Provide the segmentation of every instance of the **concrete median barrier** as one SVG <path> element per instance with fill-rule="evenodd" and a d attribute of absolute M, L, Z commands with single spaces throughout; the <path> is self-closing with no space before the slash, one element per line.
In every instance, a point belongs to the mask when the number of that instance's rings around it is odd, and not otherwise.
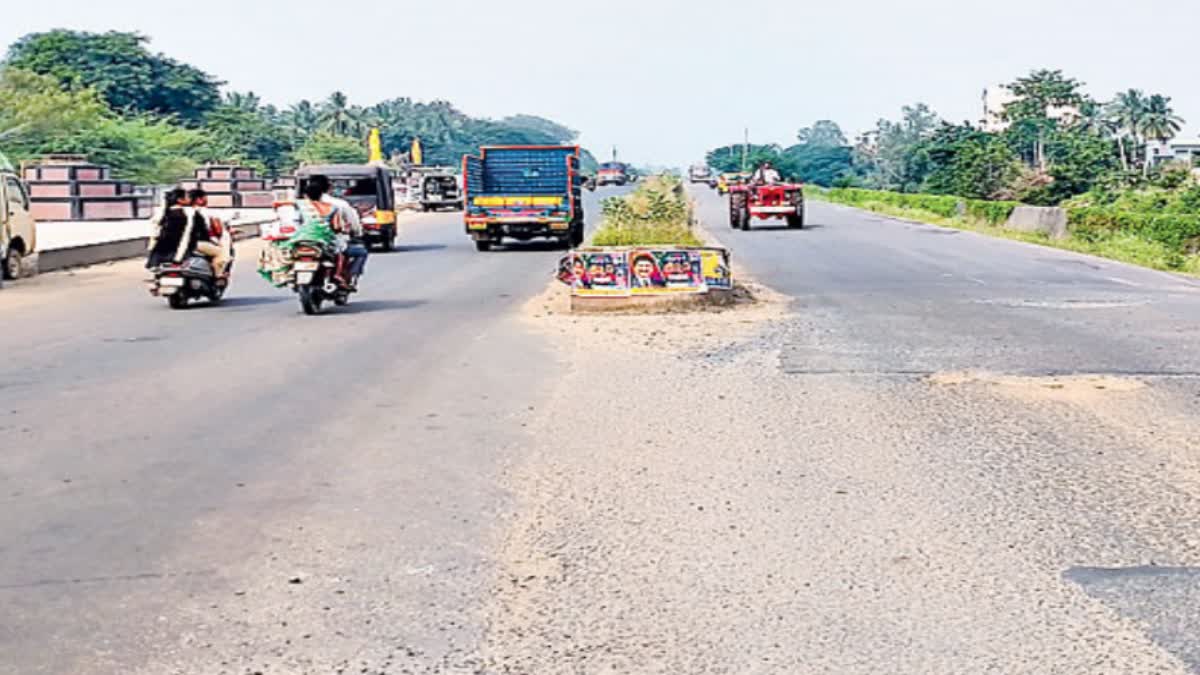
<path fill-rule="evenodd" d="M 1068 215 L 1065 209 L 1054 207 L 1019 206 L 1014 209 L 1004 226 L 1007 229 L 1025 232 L 1034 232 L 1044 234 L 1054 239 L 1065 239 L 1068 234 Z"/>
<path fill-rule="evenodd" d="M 149 243 L 149 237 L 135 237 L 120 240 L 47 250 L 39 253 L 36 267 L 39 273 L 43 273 L 112 262 L 146 256 Z M 259 237 L 262 225 L 270 220 L 265 220 L 239 224 L 231 226 L 236 240 Z"/>

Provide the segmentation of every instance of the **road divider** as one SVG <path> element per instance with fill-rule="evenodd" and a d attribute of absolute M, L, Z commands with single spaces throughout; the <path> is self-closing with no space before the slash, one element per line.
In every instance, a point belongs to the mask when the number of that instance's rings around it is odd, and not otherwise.
<path fill-rule="evenodd" d="M 135 237 L 119 240 L 53 249 L 41 252 L 37 257 L 37 272 L 43 273 L 100 264 L 141 257 L 147 254 L 150 237 Z M 264 218 L 259 220 L 231 225 L 235 240 L 239 240 L 258 237 L 264 224 L 270 222 L 271 218 Z"/>

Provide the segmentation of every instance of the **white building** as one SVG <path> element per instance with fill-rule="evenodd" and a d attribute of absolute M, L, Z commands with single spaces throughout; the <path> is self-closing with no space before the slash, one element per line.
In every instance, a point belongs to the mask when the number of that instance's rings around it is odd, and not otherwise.
<path fill-rule="evenodd" d="M 1146 158 L 1153 165 L 1176 161 L 1187 163 L 1194 167 L 1200 167 L 1200 139 L 1190 139 L 1188 140 L 1176 140 L 1165 143 L 1152 140 L 1146 144 Z"/>
<path fill-rule="evenodd" d="M 981 127 L 984 131 L 993 132 L 1002 132 L 1010 126 L 1010 122 L 1004 119 L 1004 112 L 1006 107 L 1021 99 L 1006 85 L 995 85 L 984 89 L 983 96 L 983 117 L 981 121 Z M 1068 122 L 1079 117 L 1079 109 L 1070 105 L 1063 107 L 1051 107 L 1047 112 L 1050 118 Z"/>

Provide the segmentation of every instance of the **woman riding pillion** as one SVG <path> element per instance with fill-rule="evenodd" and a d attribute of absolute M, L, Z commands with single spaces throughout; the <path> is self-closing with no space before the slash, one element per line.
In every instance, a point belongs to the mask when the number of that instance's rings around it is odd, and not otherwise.
<path fill-rule="evenodd" d="M 332 184 L 328 177 L 321 175 L 315 175 L 308 179 L 303 188 L 304 199 L 297 204 L 302 209 L 311 209 L 322 219 L 326 220 L 334 232 L 338 234 L 344 247 L 342 254 L 345 261 L 343 265 L 339 260 L 338 271 L 339 281 L 353 290 L 358 278 L 364 273 L 369 251 L 362 242 L 363 230 L 358 213 L 349 203 L 330 194 Z"/>

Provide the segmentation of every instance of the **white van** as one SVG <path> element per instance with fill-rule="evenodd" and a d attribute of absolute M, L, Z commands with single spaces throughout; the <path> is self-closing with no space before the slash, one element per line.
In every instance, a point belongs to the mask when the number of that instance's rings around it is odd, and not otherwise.
<path fill-rule="evenodd" d="M 29 193 L 15 172 L 0 169 L 0 253 L 4 254 L 0 267 L 3 278 L 8 280 L 20 278 L 26 262 L 36 251 L 36 223 L 31 213 Z"/>

